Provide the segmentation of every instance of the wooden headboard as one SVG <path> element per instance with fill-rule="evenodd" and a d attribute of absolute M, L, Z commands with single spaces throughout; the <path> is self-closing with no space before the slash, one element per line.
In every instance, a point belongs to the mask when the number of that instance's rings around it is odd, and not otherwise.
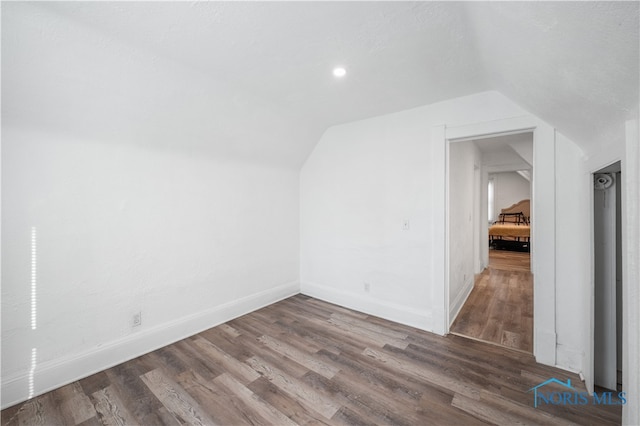
<path fill-rule="evenodd" d="M 501 209 L 501 213 L 518 213 L 522 212 L 528 221 L 530 220 L 530 200 L 526 199 L 518 202 L 509 207 Z"/>

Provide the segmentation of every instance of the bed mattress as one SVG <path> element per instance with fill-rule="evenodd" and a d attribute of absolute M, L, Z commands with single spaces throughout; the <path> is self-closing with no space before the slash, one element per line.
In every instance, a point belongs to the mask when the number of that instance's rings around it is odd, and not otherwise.
<path fill-rule="evenodd" d="M 492 225 L 489 229 L 489 237 L 511 237 L 526 238 L 530 237 L 530 226 L 526 225 L 520 225 L 504 223 L 505 224 L 496 224 Z"/>

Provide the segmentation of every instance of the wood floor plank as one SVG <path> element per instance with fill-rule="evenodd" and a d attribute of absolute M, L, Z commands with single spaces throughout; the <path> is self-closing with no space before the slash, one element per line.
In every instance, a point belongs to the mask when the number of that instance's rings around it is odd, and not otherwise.
<path fill-rule="evenodd" d="M 306 302 L 301 306 L 305 307 L 309 305 L 320 307 L 327 310 L 332 313 L 336 312 L 351 316 L 357 318 L 364 319 L 368 319 L 370 316 L 367 314 L 350 309 L 348 309 L 338 305 L 329 303 L 313 298 L 309 298 L 303 302 Z M 302 304 L 302 299 L 294 299 L 295 302 Z"/>
<path fill-rule="evenodd" d="M 312 314 L 314 318 L 322 319 L 325 320 L 329 319 L 332 313 L 335 312 L 333 309 L 327 309 L 327 307 L 322 305 L 314 304 L 310 302 L 312 299 L 307 300 L 297 299 L 289 299 L 284 301 L 284 303 L 291 312 L 299 315 Z M 279 311 L 278 313 L 276 310 L 275 315 L 272 314 L 274 318 L 278 318 Z"/>
<path fill-rule="evenodd" d="M 206 339 L 202 338 L 196 338 L 193 342 L 202 352 L 207 354 L 208 357 L 218 363 L 227 371 L 242 382 L 244 384 L 249 383 L 259 378 L 259 374 L 248 366 L 223 351 L 215 345 Z"/>
<path fill-rule="evenodd" d="M 451 327 L 451 332 L 470 337 L 529 352 L 533 352 L 533 279 L 529 269 L 529 253 L 524 253 L 494 250 L 490 250 L 489 257 L 489 266 L 480 274 L 476 276 L 474 287 Z"/>
<path fill-rule="evenodd" d="M 469 398 L 462 395 L 456 394 L 451 405 L 477 418 L 484 420 L 490 424 L 515 425 L 527 425 L 526 419 L 522 418 L 511 413 L 482 403 L 481 401 Z"/>
<path fill-rule="evenodd" d="M 368 357 L 361 354 L 348 353 L 346 352 L 340 355 L 336 355 L 327 351 L 321 351 L 316 354 L 322 359 L 329 359 L 342 368 L 338 374 L 348 382 L 361 383 L 363 389 L 372 394 L 387 393 L 392 393 L 406 402 L 411 401 L 418 401 L 421 395 L 425 390 L 425 386 L 417 383 L 406 376 L 398 374 L 383 368 Z"/>
<path fill-rule="evenodd" d="M 148 388 L 140 378 L 140 375 L 144 374 L 148 371 L 145 365 L 140 366 L 142 362 L 139 358 L 114 367 L 106 371 L 106 373 L 112 384 L 114 392 L 117 392 L 126 409 L 135 417 L 137 424 L 165 424 L 161 417 L 159 417 L 158 412 L 163 406 L 153 393 L 150 392 Z"/>
<path fill-rule="evenodd" d="M 297 399 L 310 410 L 315 411 L 322 415 L 328 420 L 337 412 L 340 407 L 328 398 L 324 397 L 302 382 L 288 375 L 281 370 L 265 362 L 258 357 L 253 357 L 246 361 L 251 367 L 269 380 L 286 393 Z"/>
<path fill-rule="evenodd" d="M 111 383 L 106 373 L 104 372 L 100 372 L 80 380 L 79 383 L 83 390 L 86 395 L 91 395 L 95 392 L 107 388 Z"/>
<path fill-rule="evenodd" d="M 378 325 L 368 320 L 353 317 L 340 313 L 335 313 L 331 315 L 329 322 L 331 323 L 334 320 L 349 324 L 358 328 L 367 330 L 380 335 L 385 336 L 391 339 L 391 341 L 398 341 L 406 339 L 409 335 L 405 332 L 396 331 L 382 325 Z M 402 342 L 398 347 L 403 347 L 405 342 Z"/>
<path fill-rule="evenodd" d="M 359 352 L 367 346 L 367 341 L 360 339 L 355 339 L 343 333 L 334 332 L 333 328 L 329 329 L 322 321 L 305 318 L 290 324 L 281 326 L 294 335 L 300 336 L 305 342 L 309 342 L 326 350 L 339 354 L 346 350 L 355 352 Z"/>
<path fill-rule="evenodd" d="M 384 395 L 377 393 L 372 393 L 370 388 L 355 376 L 346 372 L 341 372 L 331 381 L 326 384 L 326 379 L 321 376 L 312 374 L 305 376 L 306 382 L 319 391 L 324 388 L 328 388 L 333 387 L 334 398 L 341 403 L 341 406 L 349 408 L 353 414 L 362 419 L 367 419 L 364 424 L 381 424 L 404 425 L 418 424 L 418 418 L 412 413 L 401 412 L 395 409 L 396 403 L 388 395 Z M 340 418 L 343 414 L 335 413 L 333 418 Z"/>
<path fill-rule="evenodd" d="M 78 424 L 77 426 L 102 426 L 103 424 L 96 415 L 93 417 L 85 421 Z"/>
<path fill-rule="evenodd" d="M 372 329 L 359 326 L 351 322 L 347 322 L 334 317 L 329 319 L 328 323 L 337 327 L 341 332 L 351 336 L 353 339 L 365 339 L 370 343 L 380 347 L 389 344 L 404 349 L 408 344 L 405 340 L 401 339 L 388 336 Z"/>
<path fill-rule="evenodd" d="M 269 336 L 260 336 L 259 341 L 276 352 L 291 359 L 313 371 L 329 379 L 331 379 L 339 370 L 339 369 L 327 363 L 320 361 L 310 353 L 303 352 L 294 347 Z"/>
<path fill-rule="evenodd" d="M 193 343 L 193 339 L 186 339 L 176 343 L 175 346 L 180 350 L 182 358 L 190 371 L 194 371 L 206 379 L 211 380 L 225 372 L 224 367 L 217 363 L 211 362 L 211 359 L 201 353 L 201 352 Z"/>
<path fill-rule="evenodd" d="M 417 366 L 401 360 L 394 356 L 382 351 L 366 348 L 363 354 L 377 361 L 388 368 L 410 375 L 418 379 L 423 380 L 440 387 L 463 395 L 473 399 L 479 398 L 479 390 L 471 386 L 458 378 L 447 375 L 437 371 L 431 371 L 427 372 Z"/>
<path fill-rule="evenodd" d="M 508 373 L 504 374 L 504 370 L 496 370 L 468 363 L 461 363 L 453 361 L 445 357 L 433 357 L 424 353 L 412 351 L 402 351 L 392 347 L 385 347 L 385 352 L 394 356 L 400 362 L 405 363 L 409 366 L 414 365 L 421 370 L 425 370 L 425 365 L 432 369 L 444 373 L 448 377 L 456 378 L 465 377 L 461 380 L 474 388 L 484 389 L 493 386 L 497 387 L 504 386 L 508 386 L 519 378 L 517 372 Z M 456 390 L 444 387 L 453 393 Z"/>
<path fill-rule="evenodd" d="M 175 379 L 191 397 L 198 402 L 204 411 L 213 419 L 215 423 L 225 425 L 249 425 L 253 423 L 252 419 L 248 417 L 245 409 L 245 405 L 225 389 L 212 380 L 207 380 L 200 376 L 195 371 L 186 371 Z"/>
<path fill-rule="evenodd" d="M 449 397 L 447 401 L 436 400 L 430 395 L 425 395 L 420 401 L 418 411 L 425 420 L 424 424 L 445 425 L 462 425 L 467 426 L 493 424 L 489 421 L 485 421 L 452 405 L 453 397 Z"/>
<path fill-rule="evenodd" d="M 314 410 L 308 410 L 295 396 L 291 396 L 285 392 L 265 377 L 262 377 L 247 386 L 263 399 L 280 411 L 296 423 L 302 425 L 327 425 L 332 424 L 326 417 Z"/>
<path fill-rule="evenodd" d="M 213 343 L 217 348 L 235 359 L 242 361 L 249 357 L 253 354 L 242 346 L 237 344 L 237 337 L 233 337 L 216 327 L 200 333 L 200 336 Z"/>
<path fill-rule="evenodd" d="M 159 370 L 153 370 L 142 376 L 142 379 L 149 388 L 161 402 L 167 410 L 173 414 L 179 419 L 189 424 L 199 426 L 214 425 L 215 423 L 193 398 L 176 383 L 165 375 Z"/>
<path fill-rule="evenodd" d="M 246 316 L 232 321 L 235 327 L 242 332 L 243 337 L 251 336 L 257 339 L 264 335 L 271 335 L 280 339 L 285 340 L 291 345 L 303 350 L 311 352 L 316 352 L 319 350 L 328 348 L 325 341 L 319 341 L 319 336 L 312 328 L 303 326 L 296 323 L 288 323 L 278 321 L 271 326 L 267 326 L 254 322 Z M 339 353 L 339 349 L 332 349 L 335 353 Z"/>
<path fill-rule="evenodd" d="M 150 367 L 150 371 L 161 368 L 172 375 L 178 375 L 185 371 L 189 368 L 184 359 L 180 355 L 180 348 L 176 345 L 173 345 L 157 350 L 140 358 Z"/>
<path fill-rule="evenodd" d="M 93 402 L 95 409 L 99 415 L 102 424 L 109 426 L 137 425 L 138 423 L 132 414 L 127 409 L 115 391 L 109 386 L 97 391 L 92 394 Z"/>
<path fill-rule="evenodd" d="M 25 409 L 18 412 L 17 419 L 17 425 L 65 425 L 69 423 L 60 410 L 58 410 L 58 406 L 54 400 L 53 392 L 50 392 L 43 397 L 29 401 L 25 405 Z"/>
<path fill-rule="evenodd" d="M 81 380 L 2 411 L 2 425 L 153 425 L 210 424 L 238 425 L 267 424 L 343 425 L 352 424 L 415 425 L 430 424 L 620 424 L 622 407 L 592 404 L 581 406 L 546 405 L 535 408 L 530 389 L 552 377 L 570 381 L 579 392 L 586 390 L 578 375 L 536 363 L 532 354 L 455 335 L 442 337 L 304 296 L 298 295 Z M 522 270 L 509 270 L 508 256 L 502 254 L 500 266 L 475 284 L 480 288 L 489 288 L 494 277 L 500 285 L 496 299 L 488 303 L 483 318 L 501 321 L 502 325 L 491 328 L 477 322 L 469 315 L 460 315 L 457 320 L 480 331 L 498 335 L 507 344 L 517 344 L 520 329 L 531 320 L 527 307 L 518 304 L 519 274 L 528 274 Z M 518 258 L 516 268 L 524 269 L 525 260 Z"/>
<path fill-rule="evenodd" d="M 237 396 L 261 418 L 263 424 L 284 425 L 292 426 L 296 424 L 281 412 L 276 409 L 272 406 L 264 401 L 252 391 L 229 375 L 223 374 L 214 380 L 231 393 Z"/>
<path fill-rule="evenodd" d="M 362 416 L 361 414 L 354 411 L 349 407 L 343 407 L 332 417 L 332 424 L 339 425 L 368 425 L 379 424 L 374 420 L 371 419 L 367 416 Z M 385 423 L 378 423 L 380 424 L 392 424 L 391 422 Z"/>
<path fill-rule="evenodd" d="M 88 395 L 84 391 L 82 387 L 78 382 L 74 382 L 57 390 L 60 402 L 60 410 L 66 419 L 67 419 L 75 425 L 85 422 L 96 416 L 97 414 L 96 410 Z"/>
<path fill-rule="evenodd" d="M 247 337 L 243 336 L 239 341 L 255 354 L 259 354 L 262 359 L 269 364 L 278 366 L 284 372 L 294 378 L 300 378 L 310 370 L 294 360 L 271 349 L 259 341 L 259 338 Z"/>
<path fill-rule="evenodd" d="M 227 324 L 221 324 L 221 325 L 217 327 L 222 331 L 226 333 L 233 338 L 240 336 L 240 332 L 229 325 Z"/>

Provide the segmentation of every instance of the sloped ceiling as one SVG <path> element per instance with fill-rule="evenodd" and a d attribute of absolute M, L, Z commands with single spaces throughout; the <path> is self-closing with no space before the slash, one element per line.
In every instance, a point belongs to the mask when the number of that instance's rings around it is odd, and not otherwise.
<path fill-rule="evenodd" d="M 2 126 L 27 127 L 116 143 L 134 143 L 157 149 L 175 148 L 237 156 L 299 168 L 327 127 L 338 124 L 488 90 L 496 90 L 553 125 L 587 150 L 606 140 L 623 138 L 623 122 L 638 110 L 638 2 L 532 2 L 150 2 L 34 2 L 2 4 Z M 343 65 L 349 74 L 338 81 L 330 73 L 335 65 Z"/>

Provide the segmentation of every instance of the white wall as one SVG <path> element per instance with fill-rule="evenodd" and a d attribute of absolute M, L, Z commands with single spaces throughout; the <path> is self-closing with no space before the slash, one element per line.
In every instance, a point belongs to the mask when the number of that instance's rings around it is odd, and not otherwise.
<path fill-rule="evenodd" d="M 591 213 L 590 203 L 592 187 L 589 175 L 584 170 L 584 153 L 571 141 L 561 134 L 557 133 L 556 148 L 556 177 L 555 181 L 556 203 L 556 304 L 557 364 L 578 371 L 585 371 L 584 357 L 590 346 L 585 340 L 582 332 L 585 323 L 590 323 L 588 315 L 590 304 L 589 265 L 591 259 L 589 249 L 590 234 L 588 230 Z"/>
<path fill-rule="evenodd" d="M 474 258 L 476 251 L 477 238 L 480 232 L 476 227 L 479 223 L 475 218 L 480 214 L 476 200 L 477 183 L 475 169 L 480 166 L 480 152 L 473 142 L 451 143 L 449 154 L 449 201 L 450 217 L 449 224 L 450 246 L 449 295 L 449 323 L 453 321 L 462 307 L 473 287 L 474 281 Z"/>
<path fill-rule="evenodd" d="M 494 210 L 493 218 L 497 219 L 499 214 L 502 209 L 507 208 L 522 200 L 531 198 L 531 186 L 530 182 L 515 172 L 504 172 L 502 173 L 493 173 L 489 174 L 489 179 L 493 179 L 494 183 Z"/>
<path fill-rule="evenodd" d="M 444 266 L 445 144 L 430 142 L 432 127 L 447 122 L 479 122 L 521 115 L 525 112 L 496 92 L 488 92 L 334 127 L 327 130 L 301 170 L 301 292 L 427 330 L 432 330 L 443 309 L 436 294 L 443 284 L 441 273 Z M 410 220 L 410 229 L 404 232 L 400 226 L 405 218 Z M 370 293 L 364 290 L 364 282 L 370 283 Z"/>
<path fill-rule="evenodd" d="M 435 123 L 495 123 L 502 117 L 516 117 L 519 110 L 499 95 L 491 92 L 335 127 L 326 132 L 301 172 L 301 292 L 428 330 L 440 331 L 442 267 L 445 263 L 445 234 L 443 230 L 445 203 L 443 182 L 446 144 L 430 143 L 429 138 L 444 140 L 442 130 L 435 132 Z M 585 216 L 573 217 L 576 212 L 588 212 L 582 153 L 575 144 L 539 120 L 534 133 L 534 174 L 533 213 L 535 222 L 532 247 L 536 261 L 533 267 L 536 282 L 535 327 L 536 355 L 541 362 L 576 371 L 584 367 L 582 356 L 588 349 L 582 335 L 587 294 L 588 235 L 583 228 L 589 219 Z M 482 98 L 487 105 L 504 107 L 498 110 L 472 109 Z M 401 231 L 401 218 L 411 218 L 411 231 Z M 476 135 L 482 135 L 483 125 L 473 125 Z M 364 282 L 371 283 L 371 292 L 364 291 Z M 447 131 L 447 135 L 462 134 L 466 131 Z"/>
<path fill-rule="evenodd" d="M 187 152 L 154 150 L 133 145 L 101 143 L 3 127 L 2 186 L 2 366 L 3 406 L 27 397 L 29 373 L 35 366 L 35 394 L 149 351 L 279 299 L 298 292 L 299 237 L 298 232 L 298 171 L 206 156 L 194 156 Z M 30 328 L 32 309 L 32 228 L 36 228 L 37 330 Z M 142 311 L 142 325 L 132 329 L 132 315 Z M 36 364 L 32 365 L 32 347 L 37 349 Z"/>
<path fill-rule="evenodd" d="M 495 172 L 507 172 L 518 170 L 525 170 L 531 168 L 531 164 L 524 160 L 522 156 L 508 147 L 504 147 L 504 149 L 496 150 L 489 152 L 484 152 L 482 159 L 483 165 L 486 166 L 488 172 L 492 173 Z M 520 137 L 520 135 L 513 135 L 516 137 Z M 533 145 L 530 141 L 529 145 Z"/>

